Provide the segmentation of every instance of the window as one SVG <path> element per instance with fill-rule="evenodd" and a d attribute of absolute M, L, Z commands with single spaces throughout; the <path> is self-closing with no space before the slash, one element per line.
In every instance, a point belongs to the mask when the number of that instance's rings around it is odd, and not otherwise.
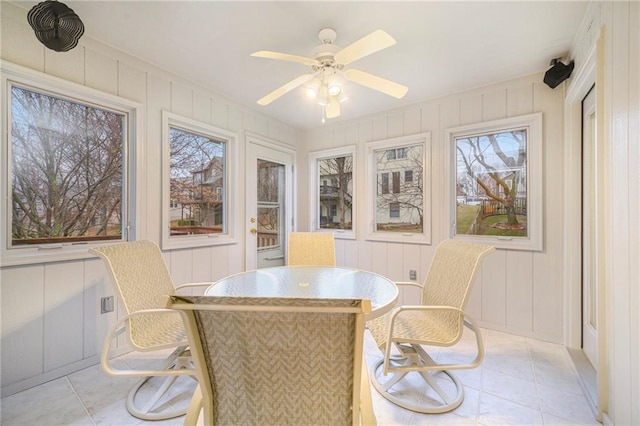
<path fill-rule="evenodd" d="M 180 248 L 230 243 L 234 242 L 235 231 L 230 198 L 226 195 L 233 192 L 230 187 L 235 180 L 231 178 L 230 164 L 237 164 L 232 160 L 235 150 L 235 134 L 167 112 L 163 112 L 164 143 L 165 147 L 163 190 L 164 194 L 163 223 L 163 248 Z M 172 207 L 177 203 L 178 207 Z"/>
<path fill-rule="evenodd" d="M 389 207 L 390 211 L 389 214 L 390 218 L 399 218 L 400 216 L 400 203 L 394 202 L 392 203 L 390 203 Z"/>
<path fill-rule="evenodd" d="M 91 244 L 126 240 L 133 237 L 134 221 L 132 196 L 134 180 L 130 158 L 135 158 L 135 120 L 138 106 L 134 103 L 5 63 L 2 67 L 3 94 L 7 107 L 2 119 L 4 128 L 10 129 L 3 136 L 3 165 L 2 210 L 3 234 L 8 236 L 2 240 L 2 265 L 18 264 L 88 257 L 87 249 Z"/>
<path fill-rule="evenodd" d="M 337 238 L 355 238 L 354 226 L 355 210 L 356 204 L 354 199 L 355 177 L 355 146 L 346 147 L 310 153 L 309 158 L 310 183 L 309 220 L 311 230 L 324 230 L 334 232 Z"/>
<path fill-rule="evenodd" d="M 450 158 L 451 178 L 449 194 L 451 200 L 448 204 L 450 210 L 452 237 L 487 242 L 501 248 L 532 250 L 542 250 L 541 170 L 542 130 L 542 114 L 529 115 L 456 128 L 446 131 L 451 144 Z"/>
<path fill-rule="evenodd" d="M 389 192 L 389 174 L 387 173 L 381 173 L 380 176 L 381 182 L 381 186 L 380 193 L 383 194 L 388 194 Z"/>
<path fill-rule="evenodd" d="M 393 193 L 396 194 L 400 193 L 400 172 L 393 172 L 392 177 L 393 175 Z"/>
<path fill-rule="evenodd" d="M 414 135 L 368 143 L 367 147 L 368 155 L 367 161 L 369 182 L 368 187 L 368 221 L 369 225 L 367 239 L 372 240 L 423 243 L 430 243 L 430 217 L 431 219 L 429 188 L 430 181 L 427 167 L 429 163 L 430 133 Z"/>

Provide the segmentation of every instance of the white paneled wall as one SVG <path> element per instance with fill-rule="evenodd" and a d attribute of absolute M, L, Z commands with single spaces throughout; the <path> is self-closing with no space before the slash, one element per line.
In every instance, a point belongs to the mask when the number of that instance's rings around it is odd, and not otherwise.
<path fill-rule="evenodd" d="M 442 240 L 448 238 L 449 218 L 445 216 L 445 156 L 449 141 L 443 140 L 446 128 L 538 112 L 543 112 L 543 169 L 544 251 L 536 252 L 513 250 L 499 250 L 486 259 L 467 308 L 483 326 L 560 343 L 563 341 L 563 289 L 562 285 L 563 251 L 562 223 L 563 211 L 562 175 L 563 153 L 563 111 L 564 85 L 553 91 L 542 83 L 542 73 L 501 84 L 425 102 L 382 115 L 332 125 L 328 123 L 317 129 L 307 132 L 304 145 L 299 150 L 299 158 L 305 159 L 308 152 L 357 144 L 357 203 L 360 207 L 357 213 L 357 240 L 337 240 L 337 261 L 341 265 L 371 270 L 395 280 L 408 281 L 411 268 L 417 270 L 419 279 L 425 277 L 435 246 Z M 431 173 L 431 189 L 432 211 L 424 214 L 431 217 L 432 245 L 424 245 L 372 242 L 362 239 L 366 232 L 364 200 L 366 159 L 365 144 L 371 141 L 413 134 L 431 131 L 431 164 L 426 167 L 427 173 Z M 299 195 L 307 193 L 306 161 L 301 160 Z M 301 219 L 300 229 L 307 229 L 307 205 L 300 205 L 298 214 Z"/>
<path fill-rule="evenodd" d="M 244 133 L 248 131 L 294 147 L 302 137 L 301 132 L 237 104 L 233 101 L 85 37 L 77 48 L 65 53 L 57 53 L 47 49 L 37 41 L 26 20 L 26 10 L 6 2 L 0 2 L 1 22 L 1 59 L 73 82 L 136 101 L 143 105 L 145 117 L 139 125 L 143 126 L 143 170 L 139 170 L 147 184 L 142 204 L 145 212 L 137 232 L 139 237 L 159 241 L 161 226 L 161 179 L 162 147 L 161 111 L 166 110 L 237 133 L 239 144 L 239 177 L 244 174 Z M 2 335 L 1 350 L 1 372 L 2 394 L 7 395 L 97 362 L 107 330 L 123 312 L 118 304 L 114 313 L 100 314 L 100 297 L 116 295 L 100 261 L 92 258 L 78 261 L 7 267 L 0 270 Z M 244 248 L 242 244 L 170 251 L 164 253 L 166 262 L 176 283 L 211 281 L 244 269 Z M 244 187 L 241 183 L 235 196 L 244 199 Z"/>

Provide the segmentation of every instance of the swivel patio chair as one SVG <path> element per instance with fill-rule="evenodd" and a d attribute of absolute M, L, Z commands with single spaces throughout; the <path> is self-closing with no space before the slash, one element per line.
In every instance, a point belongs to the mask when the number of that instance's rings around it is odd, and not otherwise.
<path fill-rule="evenodd" d="M 421 305 L 397 307 L 386 315 L 369 322 L 368 327 L 379 346 L 384 349 L 384 358 L 374 365 L 371 373 L 373 385 L 382 396 L 395 404 L 413 411 L 424 413 L 440 413 L 450 411 L 458 407 L 464 399 L 464 391 L 461 382 L 450 370 L 475 368 L 481 364 L 484 358 L 484 347 L 481 332 L 475 321 L 464 311 L 470 291 L 483 257 L 495 250 L 492 246 L 478 244 L 456 240 L 447 240 L 438 245 L 423 286 L 416 283 L 396 283 L 400 286 L 417 286 L 421 288 Z M 476 355 L 474 360 L 467 363 L 456 363 L 438 364 L 422 345 L 449 347 L 456 345 L 463 335 L 465 326 L 475 334 Z M 420 396 L 403 387 L 403 378 L 413 372 L 422 376 L 426 386 L 418 389 Z"/>
<path fill-rule="evenodd" d="M 288 258 L 287 265 L 292 266 L 336 266 L 335 245 L 333 233 L 327 232 L 293 232 L 289 234 L 288 245 Z"/>
<path fill-rule="evenodd" d="M 208 286 L 209 283 L 186 284 L 175 288 L 159 247 L 153 242 L 144 240 L 107 245 L 90 249 L 90 252 L 100 257 L 103 261 L 125 309 L 126 314 L 116 322 L 106 337 L 101 357 L 102 368 L 109 375 L 142 377 L 127 396 L 126 407 L 131 415 L 144 420 L 161 420 L 180 416 L 186 414 L 186 408 L 152 411 L 180 375 L 194 375 L 190 359 L 186 334 L 181 316 L 165 307 L 167 296 L 173 294 L 179 289 L 200 286 Z M 124 332 L 132 348 L 142 353 L 175 348 L 159 368 L 139 370 L 115 368 L 109 360 L 112 342 Z M 136 397 L 142 386 L 155 376 L 167 376 L 157 392 L 145 402 L 139 403 Z"/>
<path fill-rule="evenodd" d="M 171 296 L 167 306 L 183 313 L 199 385 L 185 419 L 185 425 L 195 425 L 201 415 L 205 425 L 332 425 L 375 425 L 371 401 L 370 386 L 363 358 L 364 314 L 372 309 L 369 300 L 345 299 L 258 298 L 195 296 Z"/>

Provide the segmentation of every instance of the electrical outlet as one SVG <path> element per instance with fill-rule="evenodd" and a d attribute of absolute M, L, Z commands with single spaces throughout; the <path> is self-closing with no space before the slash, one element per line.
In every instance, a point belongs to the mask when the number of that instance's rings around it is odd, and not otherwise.
<path fill-rule="evenodd" d="M 410 270 L 409 273 L 409 279 L 416 282 L 417 278 L 416 270 Z"/>
<path fill-rule="evenodd" d="M 101 314 L 103 314 L 111 312 L 114 310 L 114 298 L 113 296 L 109 296 L 107 297 L 102 297 L 101 300 Z"/>

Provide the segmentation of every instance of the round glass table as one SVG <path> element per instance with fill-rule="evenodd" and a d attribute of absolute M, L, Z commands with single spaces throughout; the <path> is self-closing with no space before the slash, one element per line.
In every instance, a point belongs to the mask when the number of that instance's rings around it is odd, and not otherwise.
<path fill-rule="evenodd" d="M 369 320 L 384 314 L 393 308 L 398 298 L 398 288 L 392 281 L 380 275 L 371 272 L 348 268 L 338 267 L 296 266 L 284 266 L 248 271 L 229 276 L 214 283 L 205 290 L 205 296 L 270 297 L 314 298 L 341 298 L 370 299 L 373 311 L 365 316 Z"/>

